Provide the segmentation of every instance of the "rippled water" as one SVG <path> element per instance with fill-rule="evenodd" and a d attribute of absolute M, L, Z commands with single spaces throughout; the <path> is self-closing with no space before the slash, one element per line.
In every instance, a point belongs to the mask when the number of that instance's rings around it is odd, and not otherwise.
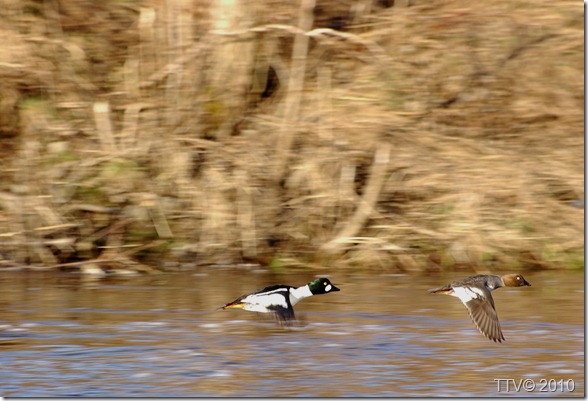
<path fill-rule="evenodd" d="M 313 279 L 315 274 L 308 271 L 275 275 L 262 270 L 209 269 L 196 273 L 93 279 L 69 273 L 0 271 L 0 396 L 39 397 L 53 396 L 118 397 L 145 396 L 277 396 L 496 396 L 507 395 L 584 396 L 584 278 L 582 273 L 556 272 L 524 273 L 532 287 L 499 289 L 493 293 L 507 342 L 498 345 L 482 337 L 471 323 L 464 307 L 456 298 L 426 293 L 426 289 L 442 285 L 465 274 L 434 276 L 336 273 L 328 276 L 342 291 L 310 298 L 295 306 L 300 321 L 292 327 L 280 327 L 274 320 L 246 311 L 216 311 L 217 307 L 255 289 L 275 283 L 301 285 Z"/>

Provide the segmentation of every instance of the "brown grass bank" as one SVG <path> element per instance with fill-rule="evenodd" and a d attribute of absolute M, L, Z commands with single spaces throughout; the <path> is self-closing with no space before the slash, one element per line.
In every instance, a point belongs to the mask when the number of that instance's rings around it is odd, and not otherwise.
<path fill-rule="evenodd" d="M 577 2 L 497 0 L 493 2 L 433 1 L 291 1 L 84 0 L 8 1 L 0 12 L 0 29 L 4 42 L 0 50 L 0 256 L 2 265 L 57 266 L 76 268 L 92 260 L 102 268 L 183 269 L 202 264 L 265 263 L 372 267 L 416 271 L 445 268 L 582 268 L 584 239 L 583 108 L 583 7 Z"/>

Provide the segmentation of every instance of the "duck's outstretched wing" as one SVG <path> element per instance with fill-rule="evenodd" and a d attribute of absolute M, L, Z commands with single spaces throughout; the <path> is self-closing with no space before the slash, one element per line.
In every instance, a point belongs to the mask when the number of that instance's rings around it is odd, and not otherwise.
<path fill-rule="evenodd" d="M 501 342 L 505 340 L 503 335 L 493 299 L 490 291 L 484 287 L 479 287 L 467 288 L 462 287 L 458 288 L 454 288 L 454 292 L 460 299 L 467 309 L 473 322 L 481 333 L 494 342 Z"/>

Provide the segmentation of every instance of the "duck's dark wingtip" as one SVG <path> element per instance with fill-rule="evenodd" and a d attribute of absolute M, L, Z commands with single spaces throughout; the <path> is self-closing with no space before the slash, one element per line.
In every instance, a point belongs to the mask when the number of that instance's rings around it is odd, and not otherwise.
<path fill-rule="evenodd" d="M 489 339 L 496 343 L 501 343 L 506 341 L 504 337 L 504 336 L 500 335 L 502 336 L 494 338 L 493 337 L 487 336 L 488 338 Z"/>

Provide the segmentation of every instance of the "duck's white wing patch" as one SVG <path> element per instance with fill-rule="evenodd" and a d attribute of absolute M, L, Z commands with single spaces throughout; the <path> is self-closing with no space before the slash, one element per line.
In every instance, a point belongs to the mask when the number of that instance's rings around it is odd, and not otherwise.
<path fill-rule="evenodd" d="M 453 287 L 453 291 L 450 295 L 457 297 L 465 304 L 470 301 L 474 299 L 486 298 L 486 295 L 483 289 L 476 287 Z"/>
<path fill-rule="evenodd" d="M 262 294 L 254 294 L 250 295 L 243 299 L 243 302 L 247 305 L 243 308 L 250 311 L 263 312 L 272 312 L 272 307 L 274 308 L 278 307 L 286 309 L 289 308 L 285 297 L 282 290 L 282 292 L 277 292 Z"/>

